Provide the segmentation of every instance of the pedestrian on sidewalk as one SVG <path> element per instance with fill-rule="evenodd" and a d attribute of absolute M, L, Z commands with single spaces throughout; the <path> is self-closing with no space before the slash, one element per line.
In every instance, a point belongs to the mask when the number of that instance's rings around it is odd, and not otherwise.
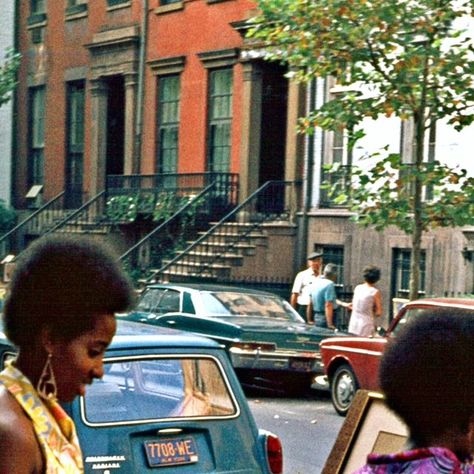
<path fill-rule="evenodd" d="M 352 310 L 349 322 L 348 332 L 361 336 L 368 337 L 374 335 L 376 327 L 376 320 L 382 316 L 382 299 L 380 290 L 374 285 L 379 281 L 381 273 L 380 269 L 375 266 L 371 265 L 364 268 L 363 273 L 364 283 L 360 284 L 355 287 L 352 302 L 349 307 Z"/>
<path fill-rule="evenodd" d="M 324 268 L 323 275 L 317 278 L 313 285 L 311 285 L 310 296 L 310 302 L 307 309 L 307 318 L 309 323 L 313 323 L 317 327 L 332 329 L 336 330 L 335 311 L 338 306 L 348 307 L 349 303 L 343 302 L 337 299 L 335 283 L 337 278 L 337 265 L 329 263 Z"/>
<path fill-rule="evenodd" d="M 312 252 L 307 257 L 307 262 L 308 268 L 298 273 L 295 278 L 290 299 L 290 303 L 299 313 L 307 322 L 307 308 L 310 302 L 310 294 L 311 288 L 320 274 L 321 270 L 323 253 L 319 252 Z"/>

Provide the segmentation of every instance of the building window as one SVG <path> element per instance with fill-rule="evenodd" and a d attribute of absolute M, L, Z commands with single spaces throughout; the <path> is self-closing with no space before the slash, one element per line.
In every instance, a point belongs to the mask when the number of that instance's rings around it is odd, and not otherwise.
<path fill-rule="evenodd" d="M 67 2 L 66 15 L 75 15 L 87 12 L 88 6 L 88 0 L 68 0 Z"/>
<path fill-rule="evenodd" d="M 330 172 L 323 168 L 321 172 L 322 179 L 322 183 L 330 185 L 327 189 L 321 190 L 321 206 L 326 207 L 335 207 L 334 198 L 341 193 L 349 193 L 351 188 L 351 171 L 353 159 L 353 151 L 349 144 L 350 131 L 348 128 L 324 133 L 324 150 L 323 165 L 338 165 L 338 169 Z M 336 100 L 345 93 L 343 88 L 335 86 L 329 89 L 330 100 Z"/>
<path fill-rule="evenodd" d="M 395 248 L 393 251 L 392 296 L 396 298 L 408 298 L 409 294 L 410 268 L 411 256 L 411 249 L 403 249 Z M 423 296 L 425 293 L 425 283 L 426 261 L 426 253 L 422 249 L 420 259 L 420 271 L 419 296 Z"/>
<path fill-rule="evenodd" d="M 125 4 L 129 5 L 131 0 L 107 0 L 108 6 L 111 7 L 124 4 Z"/>
<path fill-rule="evenodd" d="M 46 13 L 46 0 L 31 0 L 31 5 L 30 3 L 31 11 L 31 15 L 37 15 Z"/>
<path fill-rule="evenodd" d="M 171 4 L 176 3 L 182 2 L 182 0 L 160 0 L 159 4 L 162 5 L 162 6 Z"/>
<path fill-rule="evenodd" d="M 231 134 L 232 112 L 232 76 L 233 70 L 229 68 L 213 70 L 209 71 L 209 95 L 208 99 L 209 105 L 208 132 L 208 170 L 214 172 L 228 172 L 230 168 Z"/>
<path fill-rule="evenodd" d="M 180 91 L 180 75 L 170 75 L 168 76 L 159 76 L 158 81 L 157 132 L 157 139 L 158 143 L 157 152 L 157 169 L 159 173 L 177 173 L 178 155 L 179 117 Z"/>
<path fill-rule="evenodd" d="M 401 151 L 401 160 L 405 167 L 401 170 L 402 176 L 412 173 L 410 167 L 414 166 L 415 160 L 414 148 L 415 144 L 415 137 L 414 122 L 411 120 L 406 120 L 401 122 L 401 143 L 400 147 Z M 425 135 L 424 152 L 424 156 L 427 162 L 433 162 L 436 158 L 435 154 L 436 150 L 437 124 L 435 120 L 430 124 Z M 429 201 L 433 199 L 433 190 L 432 186 L 427 186 L 423 189 L 422 200 Z M 407 189 L 409 193 L 413 194 L 413 185 Z"/>
<path fill-rule="evenodd" d="M 84 81 L 67 84 L 67 145 L 66 168 L 66 203 L 68 208 L 72 208 L 79 207 L 82 203 L 83 177 L 84 135 L 84 114 L 85 94 Z"/>
<path fill-rule="evenodd" d="M 335 283 L 337 287 L 343 287 L 344 280 L 343 276 L 344 252 L 344 247 L 335 245 L 324 245 L 322 246 L 315 246 L 315 251 L 319 251 L 322 250 L 323 254 L 323 266 L 330 263 L 337 265 L 337 278 Z"/>
<path fill-rule="evenodd" d="M 30 118 L 29 141 L 30 145 L 29 154 L 28 183 L 29 187 L 35 185 L 44 184 L 44 148 L 45 126 L 45 88 L 43 86 L 30 89 L 30 98 L 29 102 Z"/>

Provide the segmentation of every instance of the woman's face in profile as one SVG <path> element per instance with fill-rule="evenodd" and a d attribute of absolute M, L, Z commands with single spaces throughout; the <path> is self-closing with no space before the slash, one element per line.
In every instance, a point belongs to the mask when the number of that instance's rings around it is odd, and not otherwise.
<path fill-rule="evenodd" d="M 52 344 L 53 350 L 52 364 L 57 386 L 57 397 L 59 401 L 69 402 L 78 396 L 85 394 L 86 385 L 91 384 L 94 379 L 103 377 L 103 358 L 106 349 L 111 342 L 116 330 L 116 321 L 113 314 L 101 314 L 96 317 L 95 325 L 93 329 L 68 342 L 60 341 Z"/>

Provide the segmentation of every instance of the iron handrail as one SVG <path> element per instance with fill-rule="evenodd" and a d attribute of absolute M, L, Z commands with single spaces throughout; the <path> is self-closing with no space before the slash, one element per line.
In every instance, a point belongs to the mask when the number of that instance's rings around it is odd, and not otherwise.
<path fill-rule="evenodd" d="M 44 234 L 47 235 L 57 230 L 67 224 L 90 207 L 93 204 L 105 195 L 105 191 L 102 191 L 99 193 L 84 204 L 79 208 L 73 212 L 68 216 L 59 222 Z"/>
<path fill-rule="evenodd" d="M 135 244 L 123 254 L 119 258 L 120 262 L 124 260 L 132 253 L 136 250 L 146 242 L 154 235 L 169 224 L 173 220 L 184 212 L 202 197 L 206 194 L 213 188 L 216 186 L 216 182 L 213 182 L 204 189 L 171 215 L 168 219 L 161 223 L 145 236 L 141 240 Z"/>
<path fill-rule="evenodd" d="M 279 184 L 283 185 L 294 184 L 290 181 L 283 181 L 271 180 L 273 181 L 268 181 L 247 197 L 244 201 L 223 217 L 206 232 L 194 241 L 179 254 L 173 258 L 160 268 L 151 274 L 144 282 L 149 283 L 155 280 L 157 276 L 161 274 L 192 251 L 196 247 L 207 239 L 217 230 L 222 227 L 228 222 L 233 220 L 235 216 L 266 189 L 275 184 Z M 257 222 L 252 229 L 259 226 L 262 222 Z"/>
<path fill-rule="evenodd" d="M 29 223 L 36 217 L 51 206 L 65 194 L 64 190 L 40 208 L 38 209 L 25 219 L 5 234 L 0 237 L 0 243 L 1 243 L 20 229 L 25 225 Z"/>

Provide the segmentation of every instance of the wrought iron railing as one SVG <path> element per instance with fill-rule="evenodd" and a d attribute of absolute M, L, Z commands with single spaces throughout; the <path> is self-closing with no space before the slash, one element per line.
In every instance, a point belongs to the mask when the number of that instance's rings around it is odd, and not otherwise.
<path fill-rule="evenodd" d="M 42 234 L 55 225 L 56 222 L 64 217 L 64 199 L 65 193 L 63 191 L 34 212 L 8 232 L 0 237 L 0 247 L 1 257 L 10 254 L 18 255 L 26 246 L 29 240 Z"/>
<path fill-rule="evenodd" d="M 46 234 L 59 231 L 64 232 L 70 231 L 72 232 L 76 231 L 80 227 L 84 228 L 84 230 L 90 230 L 104 221 L 105 217 L 106 195 L 105 191 L 102 191 L 84 204 L 79 208 L 71 212 L 63 219 L 59 221 L 46 232 Z"/>
<path fill-rule="evenodd" d="M 352 184 L 351 180 L 352 174 L 352 165 L 342 165 L 336 169 L 338 170 L 329 170 L 323 169 L 321 182 L 323 185 L 321 189 L 320 207 L 343 207 L 334 201 L 335 197 L 342 193 L 349 195 L 351 194 Z"/>
<path fill-rule="evenodd" d="M 168 218 L 158 224 L 152 231 L 147 234 L 121 256 L 120 259 L 132 278 L 137 282 L 147 277 L 153 268 L 159 268 L 162 264 L 164 258 L 172 258 L 187 245 L 187 241 L 196 237 L 199 231 L 208 227 L 210 219 L 215 217 L 212 202 L 218 183 L 214 181 L 198 194 L 176 201 L 180 204 Z"/>
<path fill-rule="evenodd" d="M 219 278 L 219 271 L 225 263 L 230 254 L 241 255 L 242 249 L 252 239 L 259 236 L 263 225 L 267 222 L 278 220 L 294 222 L 297 206 L 297 192 L 299 187 L 299 183 L 280 181 L 269 181 L 262 186 L 252 194 L 242 203 L 216 223 L 206 232 L 187 246 L 182 252 L 172 258 L 161 267 L 152 273 L 145 283 L 169 279 L 170 273 L 176 277 L 190 278 Z"/>

